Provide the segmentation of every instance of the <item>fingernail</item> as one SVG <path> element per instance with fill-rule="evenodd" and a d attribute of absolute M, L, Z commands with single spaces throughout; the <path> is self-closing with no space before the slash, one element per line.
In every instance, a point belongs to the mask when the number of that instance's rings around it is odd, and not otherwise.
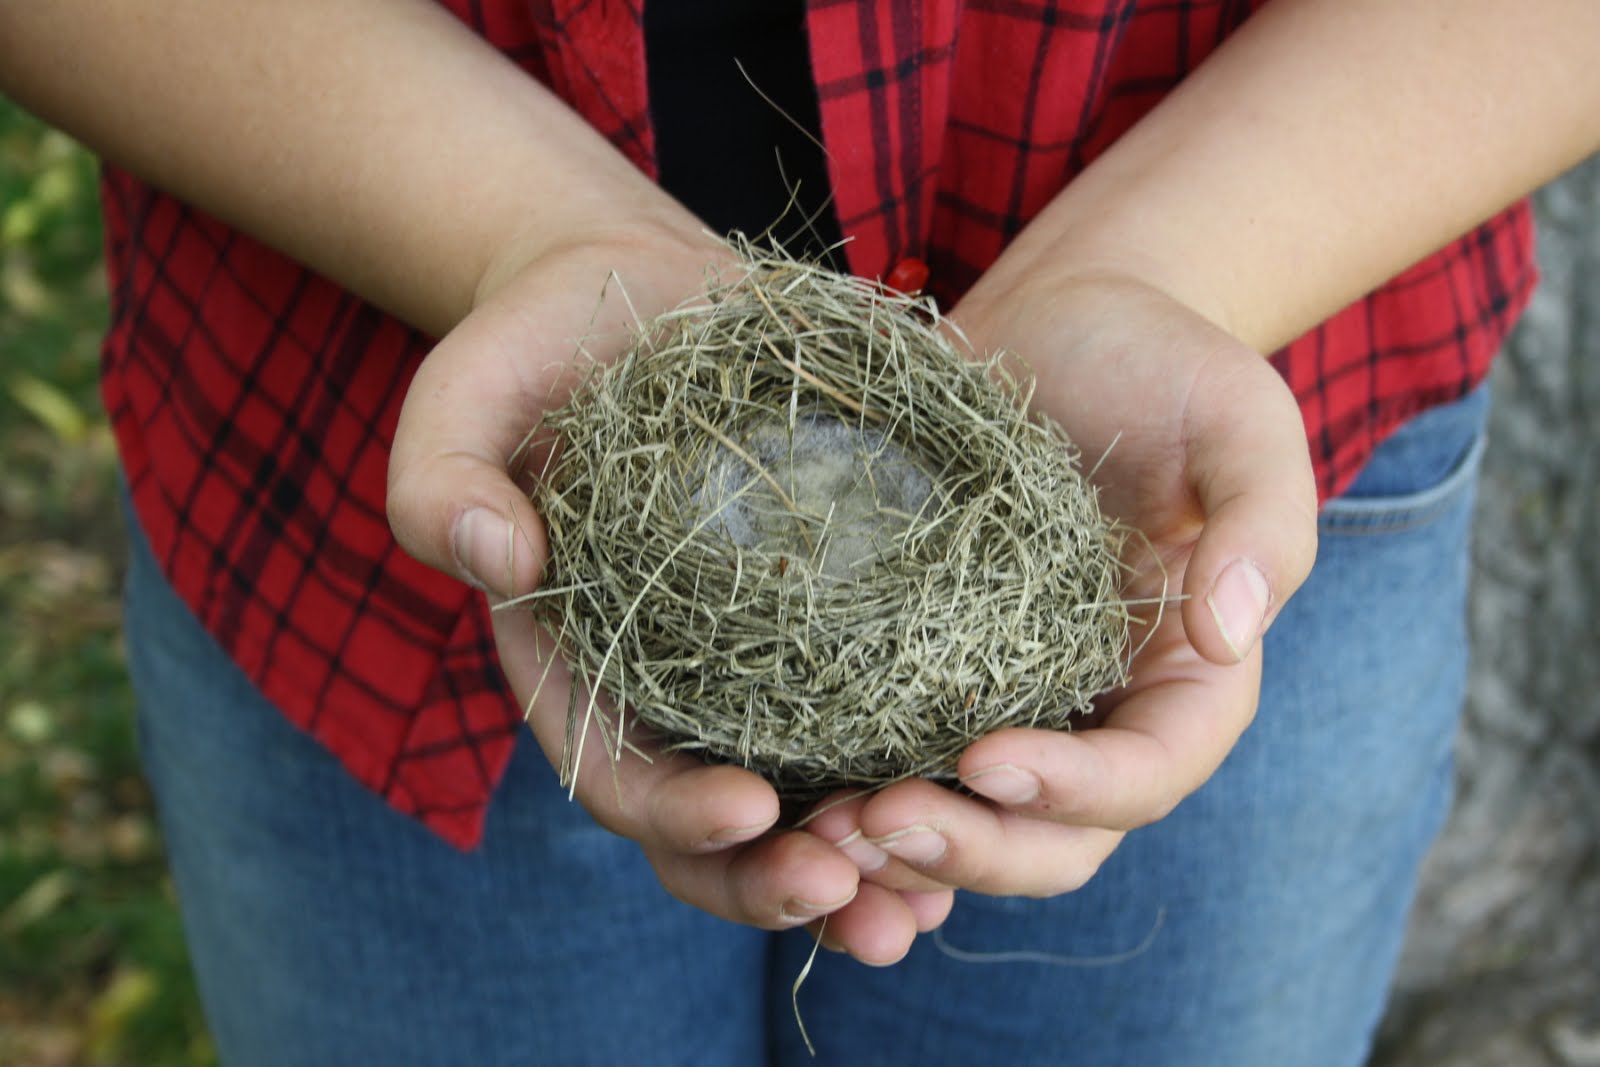
<path fill-rule="evenodd" d="M 770 826 L 770 821 L 742 827 L 728 827 L 712 832 L 699 846 L 699 851 L 714 851 L 728 846 L 745 842 L 757 837 Z"/>
<path fill-rule="evenodd" d="M 1041 780 L 1034 773 L 1010 764 L 1002 764 L 982 769 L 962 778 L 961 783 L 981 795 L 1002 804 L 1013 805 L 1027 804 L 1037 799 L 1042 790 Z"/>
<path fill-rule="evenodd" d="M 452 550 L 460 575 L 473 587 L 487 593 L 510 594 L 501 586 L 509 586 L 512 557 L 511 526 L 503 517 L 485 507 L 473 507 L 459 517 L 452 532 Z"/>
<path fill-rule="evenodd" d="M 1266 579 L 1255 565 L 1241 558 L 1229 564 L 1218 578 L 1206 602 L 1226 644 L 1237 660 L 1243 660 L 1260 634 L 1269 604 L 1270 592 Z"/>
<path fill-rule="evenodd" d="M 889 855 L 880 848 L 866 840 L 859 829 L 835 844 L 857 867 L 862 874 L 869 874 L 880 870 L 888 863 Z"/>
<path fill-rule="evenodd" d="M 947 841 L 939 834 L 926 826 L 914 826 L 871 840 L 872 843 L 894 856 L 912 864 L 923 865 L 934 863 L 943 857 L 948 848 Z"/>
<path fill-rule="evenodd" d="M 778 917 L 780 922 L 794 924 L 807 922 L 838 910 L 851 902 L 857 893 L 853 888 L 849 895 L 832 904 L 817 904 L 798 898 L 791 898 L 780 907 Z"/>

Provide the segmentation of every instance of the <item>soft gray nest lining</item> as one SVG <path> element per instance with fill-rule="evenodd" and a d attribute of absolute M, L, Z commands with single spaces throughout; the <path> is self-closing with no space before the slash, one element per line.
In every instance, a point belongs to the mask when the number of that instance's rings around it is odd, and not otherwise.
<path fill-rule="evenodd" d="M 823 578 L 850 579 L 899 553 L 898 540 L 932 495 L 932 477 L 918 458 L 899 448 L 874 427 L 842 421 L 824 414 L 808 413 L 787 421 L 777 418 L 750 426 L 736 451 L 721 445 L 693 481 L 699 484 L 692 497 L 703 515 L 711 515 L 711 529 L 725 535 L 737 548 L 783 552 Z"/>

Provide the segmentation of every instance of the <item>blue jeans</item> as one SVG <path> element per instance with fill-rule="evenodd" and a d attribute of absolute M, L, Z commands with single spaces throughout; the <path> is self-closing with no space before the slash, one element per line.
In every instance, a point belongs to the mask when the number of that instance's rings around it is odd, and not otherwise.
<path fill-rule="evenodd" d="M 520 742 L 479 850 L 461 855 L 357 785 L 249 685 L 176 599 L 135 531 L 127 595 L 128 637 L 144 759 L 156 796 L 208 1018 L 228 1067 L 491 1065 L 918 1065 L 973 1064 L 1165 1067 L 1352 1067 L 1362 1062 L 1384 1004 L 1420 862 L 1448 807 L 1452 743 L 1465 673 L 1464 601 L 1469 515 L 1487 397 L 1480 393 L 1420 417 L 1380 449 L 1353 491 L 1325 509 L 1318 565 L 1268 635 L 1262 709 L 1216 777 L 1163 822 L 1133 834 L 1084 890 L 1048 901 L 962 896 L 938 940 L 925 936 L 901 964 L 877 971 L 823 952 L 799 997 L 819 1055 L 807 1056 L 791 1013 L 790 987 L 811 947 L 803 931 L 772 935 L 716 921 L 668 898 L 634 846 L 597 827 L 565 795 L 530 736 Z"/>

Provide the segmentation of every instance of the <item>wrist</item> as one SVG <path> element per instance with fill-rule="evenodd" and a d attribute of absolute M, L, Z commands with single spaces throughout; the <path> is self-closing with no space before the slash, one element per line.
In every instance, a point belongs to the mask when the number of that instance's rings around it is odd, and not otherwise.
<path fill-rule="evenodd" d="M 1404 4 L 1318 0 L 1281 0 L 1261 7 L 1238 32 L 1053 199 L 1003 256 L 1028 274 L 1105 270 L 1143 279 L 1259 351 L 1275 350 L 1486 219 L 1595 148 L 1600 75 L 1585 45 L 1600 22 L 1600 7 L 1582 0 L 1553 1 L 1508 22 L 1494 4 L 1441 0 Z"/>
<path fill-rule="evenodd" d="M 701 268 L 729 255 L 728 247 L 711 235 L 697 219 L 640 176 L 646 200 L 659 201 L 622 212 L 614 202 L 590 212 L 574 212 L 557 225 L 545 217 L 534 218 L 508 232 L 486 256 L 482 270 L 473 287 L 470 311 L 490 301 L 515 279 L 532 269 L 572 261 L 611 265 L 608 269 L 622 271 L 627 265 L 654 262 L 680 264 L 693 261 Z"/>
<path fill-rule="evenodd" d="M 1202 262 L 1198 257 L 1171 262 L 1132 243 L 1066 238 L 1043 241 L 1017 240 L 985 273 L 952 311 L 952 317 L 976 338 L 1003 345 L 1006 335 L 1035 333 L 1030 321 L 1042 317 L 1059 321 L 1064 329 L 1075 329 L 1074 318 L 1086 324 L 1099 319 L 1081 320 L 1082 309 L 1093 307 L 1147 307 L 1152 301 L 1182 307 L 1253 350 L 1260 349 L 1236 327 L 1233 313 L 1216 287 L 1204 275 L 1189 275 L 1183 265 Z"/>

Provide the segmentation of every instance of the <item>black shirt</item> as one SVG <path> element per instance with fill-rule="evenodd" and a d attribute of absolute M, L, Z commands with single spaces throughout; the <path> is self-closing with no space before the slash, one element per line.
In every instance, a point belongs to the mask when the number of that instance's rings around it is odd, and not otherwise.
<path fill-rule="evenodd" d="M 656 138 L 660 185 L 720 234 L 737 229 L 754 238 L 771 228 L 791 253 L 815 256 L 841 239 L 829 199 L 830 185 L 820 139 L 820 121 L 810 66 L 803 0 L 653 0 L 644 10 L 648 87 Z"/>

